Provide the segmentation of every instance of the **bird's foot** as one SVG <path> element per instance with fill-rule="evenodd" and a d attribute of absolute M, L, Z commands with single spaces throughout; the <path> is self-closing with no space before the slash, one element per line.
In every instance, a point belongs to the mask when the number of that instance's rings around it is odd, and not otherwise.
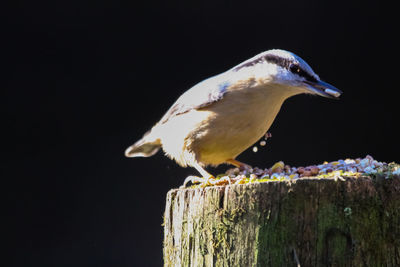
<path fill-rule="evenodd" d="M 202 184 L 207 183 L 207 179 L 204 179 L 206 178 L 190 175 L 192 176 L 189 176 L 185 179 L 183 185 L 179 188 L 185 188 L 189 185 L 187 184 Z"/>
<path fill-rule="evenodd" d="M 232 183 L 230 178 L 229 176 L 225 176 L 218 179 L 217 179 L 213 176 L 211 175 L 207 177 L 189 176 L 185 179 L 185 180 L 183 184 L 180 188 L 186 188 L 188 185 L 188 183 L 194 184 L 198 184 L 201 187 L 214 186 L 230 184 Z"/>

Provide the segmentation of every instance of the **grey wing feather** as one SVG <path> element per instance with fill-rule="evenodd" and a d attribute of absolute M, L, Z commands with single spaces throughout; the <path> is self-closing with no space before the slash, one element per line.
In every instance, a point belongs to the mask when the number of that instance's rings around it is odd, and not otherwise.
<path fill-rule="evenodd" d="M 220 79 L 220 76 L 214 76 L 197 84 L 180 96 L 176 102 L 172 106 L 162 118 L 160 121 L 161 125 L 166 122 L 171 118 L 180 114 L 182 114 L 194 109 L 205 107 L 213 103 L 222 99 L 228 88 L 230 84 L 227 80 L 224 81 Z"/>

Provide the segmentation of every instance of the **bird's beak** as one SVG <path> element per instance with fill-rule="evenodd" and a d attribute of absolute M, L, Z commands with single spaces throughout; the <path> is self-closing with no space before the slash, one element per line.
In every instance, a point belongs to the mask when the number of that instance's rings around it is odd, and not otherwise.
<path fill-rule="evenodd" d="M 339 97 L 343 92 L 335 87 L 325 82 L 318 80 L 320 81 L 304 81 L 305 86 L 309 92 L 310 91 L 312 94 L 316 94 L 325 97 L 334 99 L 338 99 Z"/>

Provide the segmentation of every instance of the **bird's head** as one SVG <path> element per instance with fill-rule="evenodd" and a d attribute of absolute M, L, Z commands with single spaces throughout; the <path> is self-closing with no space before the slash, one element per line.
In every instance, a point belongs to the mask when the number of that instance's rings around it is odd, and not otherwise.
<path fill-rule="evenodd" d="M 342 93 L 339 89 L 321 80 L 319 77 L 305 61 L 298 56 L 288 51 L 277 49 L 273 49 L 262 53 L 244 62 L 233 69 L 233 71 L 239 71 L 243 70 L 256 72 L 268 82 L 283 85 L 288 88 L 290 88 L 298 93 L 306 93 L 318 95 L 329 98 L 337 99 Z"/>

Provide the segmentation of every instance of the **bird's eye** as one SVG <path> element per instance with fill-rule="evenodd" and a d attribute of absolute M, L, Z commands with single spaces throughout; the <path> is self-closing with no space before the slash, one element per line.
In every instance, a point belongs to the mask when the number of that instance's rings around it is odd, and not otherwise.
<path fill-rule="evenodd" d="M 291 65 L 290 66 L 290 70 L 292 73 L 299 74 L 301 71 L 300 67 L 298 65 L 294 64 L 293 64 Z"/>

